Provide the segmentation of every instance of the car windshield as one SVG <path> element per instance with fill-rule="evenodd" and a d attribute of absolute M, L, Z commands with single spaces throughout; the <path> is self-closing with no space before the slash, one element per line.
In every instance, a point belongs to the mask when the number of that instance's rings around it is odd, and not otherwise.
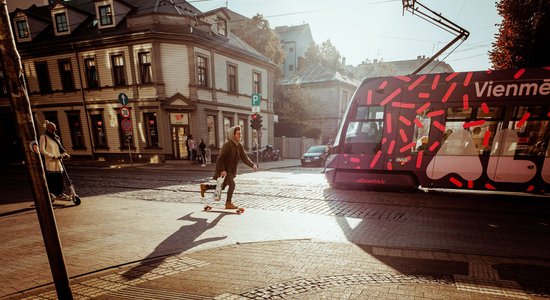
<path fill-rule="evenodd" d="M 307 153 L 323 153 L 325 149 L 325 146 L 313 146 L 308 149 Z"/>

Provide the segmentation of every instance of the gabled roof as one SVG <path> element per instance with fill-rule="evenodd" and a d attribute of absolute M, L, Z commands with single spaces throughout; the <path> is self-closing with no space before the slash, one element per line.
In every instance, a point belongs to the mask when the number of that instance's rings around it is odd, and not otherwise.
<path fill-rule="evenodd" d="M 44 6 L 38 7 L 37 6 L 33 4 L 33 5 L 26 9 L 21 9 L 17 8 L 11 13 L 9 14 L 13 17 L 19 12 L 24 14 L 30 17 L 46 22 L 51 22 L 51 16 L 50 9 L 48 6 Z"/>
<path fill-rule="evenodd" d="M 221 7 L 223 8 L 219 8 L 215 9 L 205 12 L 201 13 L 198 17 L 206 16 L 215 15 L 219 12 L 220 12 L 225 15 L 227 19 L 230 19 L 230 14 L 228 10 L 228 9 Z"/>
<path fill-rule="evenodd" d="M 364 63 L 358 66 L 356 72 L 360 77 L 369 78 L 388 76 L 393 76 L 408 75 L 415 71 L 415 70 L 428 60 L 423 56 L 418 56 L 417 59 L 396 61 L 384 61 L 380 62 Z M 418 74 L 435 73 L 449 73 L 454 72 L 453 68 L 448 64 L 443 61 L 437 60 L 433 61 L 421 71 Z"/>
<path fill-rule="evenodd" d="M 50 4 L 49 7 L 50 9 L 58 5 L 61 5 L 69 9 L 71 9 L 81 13 L 87 15 L 95 14 L 95 7 L 93 2 L 86 1 L 82 2 L 66 2 L 61 0 L 57 0 Z"/>
<path fill-rule="evenodd" d="M 154 13 L 176 14 L 181 15 L 193 16 L 202 12 L 184 0 L 125 0 L 137 8 L 137 14 Z"/>
<path fill-rule="evenodd" d="M 55 36 L 52 29 L 51 10 L 53 6 L 47 5 L 39 7 L 33 6 L 26 10 L 15 10 L 12 15 L 20 12 L 30 15 L 37 15 L 49 25 L 30 41 L 20 45 L 20 51 L 30 53 L 47 52 L 66 43 L 72 43 L 83 42 L 86 46 L 104 40 L 109 43 L 120 37 L 129 36 L 134 33 L 143 32 L 158 34 L 169 34 L 171 38 L 176 37 L 186 38 L 192 37 L 201 39 L 217 47 L 241 53 L 255 59 L 271 64 L 273 63 L 266 57 L 229 31 L 227 37 L 217 35 L 210 32 L 210 26 L 196 16 L 203 13 L 184 0 L 112 0 L 127 6 L 131 9 L 127 15 L 120 15 L 124 18 L 114 27 L 103 29 L 98 29 L 97 24 L 95 6 L 96 2 L 91 0 L 75 0 L 64 3 L 59 0 L 52 5 L 64 4 L 67 8 L 85 12 L 86 17 L 70 35 Z M 144 14 L 176 15 L 186 21 L 178 23 L 160 23 L 154 22 L 146 26 L 128 27 L 128 20 L 135 16 L 140 16 Z M 210 11 L 212 12 L 221 11 L 227 14 L 232 15 L 225 8 Z M 189 29 L 194 26 L 194 30 Z"/>
<path fill-rule="evenodd" d="M 196 110 L 196 104 L 194 103 L 188 98 L 181 94 L 182 93 L 177 92 L 177 93 L 173 95 L 164 101 L 161 105 L 162 107 L 166 109 L 181 110 Z"/>
<path fill-rule="evenodd" d="M 279 37 L 281 41 L 313 41 L 313 39 L 309 25 L 310 24 L 301 24 L 303 25 L 289 26 L 280 26 L 275 28 L 274 30 Z"/>
<path fill-rule="evenodd" d="M 302 84 L 320 83 L 327 82 L 339 82 L 357 87 L 360 84 L 352 78 L 337 71 L 329 67 L 324 66 L 320 65 L 311 65 L 290 75 L 282 80 L 281 83 L 284 85 L 289 85 L 293 84 L 297 85 Z"/>

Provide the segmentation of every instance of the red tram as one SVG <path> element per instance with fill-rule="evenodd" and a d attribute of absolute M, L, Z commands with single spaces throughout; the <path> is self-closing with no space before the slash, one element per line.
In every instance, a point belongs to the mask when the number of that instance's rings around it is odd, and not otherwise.
<path fill-rule="evenodd" d="M 333 187 L 352 186 L 396 188 L 446 188 L 535 192 L 548 191 L 550 186 L 550 149 L 548 145 L 550 137 L 550 67 L 542 68 L 499 71 L 468 72 L 375 78 L 364 80 L 351 100 L 333 146 L 333 152 L 327 161 L 326 177 Z"/>

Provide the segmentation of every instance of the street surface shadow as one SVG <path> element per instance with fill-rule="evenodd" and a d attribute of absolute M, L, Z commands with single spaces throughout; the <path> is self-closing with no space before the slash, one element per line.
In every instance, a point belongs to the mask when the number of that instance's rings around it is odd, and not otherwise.
<path fill-rule="evenodd" d="M 404 249 L 458 253 L 476 253 L 484 255 L 511 257 L 536 257 L 548 260 L 550 240 L 548 233 L 550 206 L 543 198 L 496 194 L 466 194 L 461 192 L 447 193 L 436 192 L 432 193 L 391 193 L 347 191 L 328 188 L 324 190 L 324 199 L 348 241 L 354 243 L 386 265 L 404 274 L 449 278 L 453 275 L 468 275 L 468 264 L 463 262 L 429 259 L 418 257 L 399 257 L 400 249 Z M 372 247 L 396 250 L 396 256 L 374 255 Z M 529 288 L 536 294 L 546 295 L 549 289 L 540 289 L 549 281 L 544 281 Z M 537 269 L 539 274 L 548 275 L 548 269 Z M 518 270 L 511 267 L 505 270 L 511 273 Z"/>
<path fill-rule="evenodd" d="M 192 217 L 192 212 L 178 219 L 195 223 L 183 226 L 160 243 L 153 252 L 146 257 L 136 266 L 123 273 L 123 276 L 129 279 L 135 279 L 153 271 L 165 261 L 168 257 L 181 254 L 199 245 L 215 241 L 226 239 L 227 236 L 214 237 L 197 240 L 197 238 L 209 230 L 215 227 L 223 217 L 231 213 L 220 213 L 215 219 L 210 222 L 204 218 L 200 218 Z"/>

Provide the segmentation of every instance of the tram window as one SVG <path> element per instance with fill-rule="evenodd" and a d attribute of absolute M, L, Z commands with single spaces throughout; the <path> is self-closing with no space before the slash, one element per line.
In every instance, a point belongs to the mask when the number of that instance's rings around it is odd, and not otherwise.
<path fill-rule="evenodd" d="M 474 146 L 472 140 L 470 133 L 466 130 L 461 128 L 449 133 L 447 138 L 438 152 L 437 155 L 448 156 L 476 156 L 477 154 Z"/>
<path fill-rule="evenodd" d="M 467 130 L 470 134 L 471 140 L 478 155 L 489 154 L 494 137 L 497 131 L 503 127 L 502 122 L 502 118 L 504 110 L 502 106 L 493 106 L 484 108 L 480 107 L 474 110 L 471 107 L 467 109 L 461 108 L 447 108 L 447 121 L 445 126 L 446 130 L 442 137 L 443 144 L 452 133 L 464 129 L 464 125 L 469 122 L 483 120 L 482 124 L 478 126 L 468 128 Z M 476 112 L 475 113 L 472 118 L 472 111 Z"/>
<path fill-rule="evenodd" d="M 431 122 L 431 118 L 426 116 L 427 110 L 421 115 L 419 115 L 415 118 L 419 121 L 415 122 L 414 135 L 414 139 L 416 142 L 416 147 L 414 147 L 410 150 L 414 153 L 415 152 L 425 151 L 427 148 L 429 140 L 429 133 Z M 418 124 L 423 125 L 419 127 Z"/>
<path fill-rule="evenodd" d="M 357 120 L 382 120 L 384 117 L 384 107 L 382 106 L 358 106 L 355 118 Z"/>
<path fill-rule="evenodd" d="M 532 119 L 536 119 L 541 117 L 542 115 L 542 110 L 543 110 L 542 106 L 515 106 L 513 116 L 514 120 L 519 120 L 523 118 L 528 112 L 530 114 L 529 118 Z"/>
<path fill-rule="evenodd" d="M 463 120 L 470 119 L 472 114 L 472 109 L 470 106 L 467 110 L 461 107 L 451 107 L 447 109 L 447 120 Z"/>
<path fill-rule="evenodd" d="M 383 122 L 379 121 L 367 121 L 363 122 L 350 122 L 347 130 L 345 143 L 346 143 L 345 149 L 347 153 L 356 154 L 370 154 L 375 153 L 380 149 L 383 127 Z"/>
<path fill-rule="evenodd" d="M 508 127 L 516 132 L 518 139 L 515 149 L 515 156 L 544 156 L 550 134 L 549 126 L 550 121 L 542 118 L 544 118 L 542 106 L 517 106 L 514 110 L 513 119 L 515 120 L 510 121 Z"/>
<path fill-rule="evenodd" d="M 447 112 L 446 118 L 445 131 L 442 137 L 442 143 L 444 143 L 452 133 L 463 129 L 466 121 L 471 119 L 472 112 L 472 108 L 465 109 L 462 107 L 449 107 L 446 112 Z"/>
<path fill-rule="evenodd" d="M 476 115 L 477 119 L 501 119 L 503 114 L 503 107 L 499 106 L 492 106 L 483 108 L 482 106 L 478 107 Z"/>
<path fill-rule="evenodd" d="M 485 120 L 482 124 L 471 129 L 472 137 L 477 154 L 489 154 L 494 137 L 497 131 L 503 128 L 502 121 L 503 117 L 504 107 L 500 106 L 484 106 L 486 107 L 479 106 L 476 111 L 476 115 L 473 121 L 480 120 Z"/>

